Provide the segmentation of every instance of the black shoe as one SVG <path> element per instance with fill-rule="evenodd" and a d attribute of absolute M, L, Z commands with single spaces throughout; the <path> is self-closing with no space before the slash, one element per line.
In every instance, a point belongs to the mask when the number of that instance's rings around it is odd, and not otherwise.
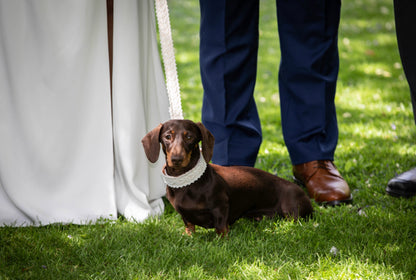
<path fill-rule="evenodd" d="M 404 197 L 408 198 L 416 195 L 416 168 L 414 168 L 401 174 L 395 177 L 389 181 L 386 190 L 387 193 L 393 196 L 400 197 Z"/>

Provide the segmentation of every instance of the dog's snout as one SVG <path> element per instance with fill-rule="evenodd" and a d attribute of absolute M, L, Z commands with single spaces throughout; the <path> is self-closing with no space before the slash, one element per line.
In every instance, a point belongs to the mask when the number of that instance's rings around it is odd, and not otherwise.
<path fill-rule="evenodd" d="M 180 166 L 182 163 L 184 159 L 182 156 L 178 155 L 171 155 L 171 160 L 172 164 L 176 166 Z"/>

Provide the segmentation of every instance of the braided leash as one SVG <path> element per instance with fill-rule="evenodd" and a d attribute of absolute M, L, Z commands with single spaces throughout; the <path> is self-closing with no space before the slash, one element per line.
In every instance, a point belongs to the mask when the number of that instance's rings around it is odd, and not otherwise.
<path fill-rule="evenodd" d="M 169 110 L 171 119 L 183 119 L 183 114 L 182 110 L 179 84 L 177 71 L 172 37 L 170 24 L 169 13 L 168 9 L 167 0 L 155 0 L 156 12 L 156 16 L 158 22 L 162 56 L 164 67 L 166 79 L 166 84 L 169 101 Z"/>

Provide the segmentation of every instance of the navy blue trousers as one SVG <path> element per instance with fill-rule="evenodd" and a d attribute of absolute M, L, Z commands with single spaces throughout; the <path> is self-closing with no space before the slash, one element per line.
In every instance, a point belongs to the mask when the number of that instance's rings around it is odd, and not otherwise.
<path fill-rule="evenodd" d="M 333 160 L 338 138 L 338 131 L 334 100 L 339 63 L 337 42 L 341 0 L 276 0 L 281 54 L 281 62 L 279 72 L 279 86 L 283 136 L 293 164 L 298 164 L 314 160 Z M 257 110 L 253 95 L 256 77 L 258 46 L 259 0 L 200 0 L 201 15 L 200 38 L 200 58 L 201 76 L 204 89 L 202 120 L 206 127 L 212 132 L 216 139 L 214 150 L 213 162 L 222 165 L 254 165 L 262 139 L 261 127 Z"/>
<path fill-rule="evenodd" d="M 413 113 L 415 122 L 416 124 L 416 30 L 414 26 L 414 19 L 416 12 L 416 0 L 394 0 L 396 32 L 399 50 L 405 74 L 409 85 L 413 107 Z"/>

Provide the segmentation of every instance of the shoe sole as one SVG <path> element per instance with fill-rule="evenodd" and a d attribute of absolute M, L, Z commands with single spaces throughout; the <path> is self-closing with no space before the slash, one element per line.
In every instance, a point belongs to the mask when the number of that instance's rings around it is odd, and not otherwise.
<path fill-rule="evenodd" d="M 319 205 L 327 207 L 328 206 L 330 207 L 339 206 L 343 205 L 352 204 L 353 200 L 353 198 L 351 194 L 347 199 L 339 200 L 328 201 L 316 202 Z M 297 177 L 293 177 L 293 179 L 295 182 L 297 184 L 307 190 L 307 189 L 304 183 L 296 178 Z"/>
<path fill-rule="evenodd" d="M 398 192 L 393 190 L 389 187 L 385 187 L 387 188 L 385 189 L 388 194 L 394 197 L 397 197 L 410 198 L 416 195 L 416 193 L 410 193 Z"/>
<path fill-rule="evenodd" d="M 326 206 L 334 207 L 335 206 L 345 205 L 352 204 L 353 200 L 352 195 L 350 195 L 350 197 L 346 199 L 342 200 L 327 201 L 321 202 L 317 202 L 319 205 Z"/>

